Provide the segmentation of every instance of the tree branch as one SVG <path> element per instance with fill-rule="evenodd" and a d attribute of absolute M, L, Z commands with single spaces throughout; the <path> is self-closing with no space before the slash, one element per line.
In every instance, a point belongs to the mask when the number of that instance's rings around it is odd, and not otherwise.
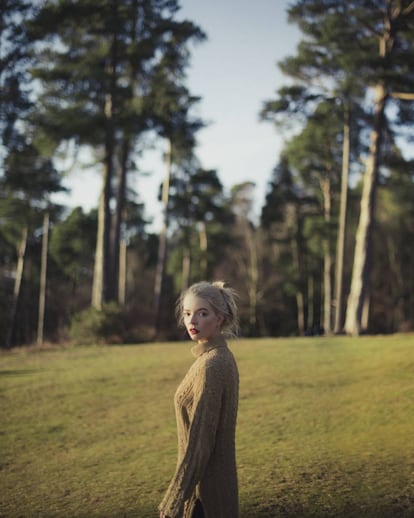
<path fill-rule="evenodd" d="M 393 92 L 389 95 L 394 98 L 396 99 L 403 100 L 414 101 L 414 93 L 404 92 Z"/>

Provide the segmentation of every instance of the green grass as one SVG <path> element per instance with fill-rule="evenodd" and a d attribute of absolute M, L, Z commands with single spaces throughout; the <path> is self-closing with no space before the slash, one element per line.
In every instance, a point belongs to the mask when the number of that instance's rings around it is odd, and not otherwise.
<path fill-rule="evenodd" d="M 241 518 L 298 517 L 414 517 L 414 335 L 394 336 L 240 340 L 231 344 L 239 365 L 241 383 L 237 441 Z M 0 354 L 0 517 L 117 517 L 156 518 L 157 506 L 174 470 L 176 451 L 175 424 L 172 401 L 175 389 L 193 360 L 189 351 L 190 342 L 133 346 L 92 347 L 37 351 L 25 349 Z"/>

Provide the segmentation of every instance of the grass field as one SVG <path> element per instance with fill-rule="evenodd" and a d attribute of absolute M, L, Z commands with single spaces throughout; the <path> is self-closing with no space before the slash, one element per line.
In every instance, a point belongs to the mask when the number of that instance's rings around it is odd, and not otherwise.
<path fill-rule="evenodd" d="M 241 518 L 298 517 L 414 517 L 414 335 L 394 336 L 240 340 L 230 344 L 239 364 L 241 384 L 237 440 Z M 176 450 L 175 424 L 172 401 L 175 389 L 192 361 L 189 342 L 132 346 L 87 347 L 37 351 L 28 349 L 0 353 L 0 517 L 120 517 L 153 518 L 158 516 L 156 508 L 174 470 Z"/>

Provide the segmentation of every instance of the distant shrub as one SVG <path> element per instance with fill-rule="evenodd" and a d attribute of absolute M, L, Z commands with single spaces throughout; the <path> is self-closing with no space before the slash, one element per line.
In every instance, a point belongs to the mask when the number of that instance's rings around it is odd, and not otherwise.
<path fill-rule="evenodd" d="M 121 307 L 114 303 L 108 303 L 103 306 L 102 310 L 98 310 L 94 308 L 89 308 L 78 313 L 73 318 L 70 326 L 69 335 L 72 342 L 79 345 L 118 343 L 124 343 L 126 335 L 126 327 L 125 316 Z"/>

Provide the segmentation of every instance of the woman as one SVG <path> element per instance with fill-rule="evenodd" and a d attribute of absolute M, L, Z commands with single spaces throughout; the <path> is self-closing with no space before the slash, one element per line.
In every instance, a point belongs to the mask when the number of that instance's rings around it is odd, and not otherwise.
<path fill-rule="evenodd" d="M 178 301 L 176 310 L 179 323 L 183 324 L 192 340 L 198 343 L 191 350 L 196 358 L 177 390 L 174 399 L 177 423 L 178 453 L 176 470 L 168 489 L 159 507 L 161 518 L 238 518 L 238 491 L 235 452 L 235 432 L 238 402 L 238 390 L 239 380 L 236 362 L 226 343 L 225 336 L 235 336 L 238 328 L 238 317 L 234 290 L 225 286 L 222 282 L 200 282 L 192 286 L 183 293 Z"/>

